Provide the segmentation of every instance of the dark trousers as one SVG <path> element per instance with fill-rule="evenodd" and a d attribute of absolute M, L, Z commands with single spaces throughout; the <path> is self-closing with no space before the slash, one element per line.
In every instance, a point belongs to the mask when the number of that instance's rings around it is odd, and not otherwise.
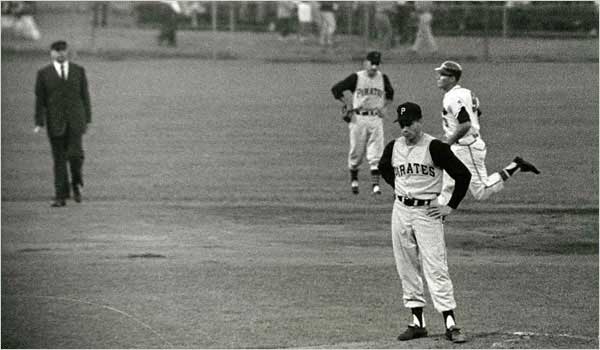
<path fill-rule="evenodd" d="M 277 22 L 277 29 L 282 37 L 287 37 L 287 35 L 291 34 L 293 30 L 292 25 L 293 27 L 293 18 L 289 17 L 285 17 L 283 18 L 279 18 Z"/>
<path fill-rule="evenodd" d="M 82 169 L 84 158 L 84 153 L 82 143 L 82 135 L 71 132 L 68 127 L 65 134 L 57 137 L 50 137 L 50 142 L 53 160 L 53 168 L 55 192 L 57 199 L 64 199 L 70 197 L 70 184 L 75 185 L 83 185 L 82 173 Z M 68 168 L 70 168 L 71 180 L 69 183 Z"/>
<path fill-rule="evenodd" d="M 166 41 L 168 46 L 176 46 L 176 35 L 178 24 L 178 19 L 177 15 L 168 5 L 162 4 L 163 8 L 160 25 L 160 32 L 158 38 L 159 45 Z"/>

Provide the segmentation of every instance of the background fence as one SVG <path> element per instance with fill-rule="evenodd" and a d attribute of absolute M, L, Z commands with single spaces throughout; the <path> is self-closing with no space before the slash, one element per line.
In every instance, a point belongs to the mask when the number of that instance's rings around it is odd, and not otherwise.
<path fill-rule="evenodd" d="M 460 2 L 436 1 L 431 4 L 432 28 L 435 38 L 444 38 L 440 50 L 457 44 L 470 50 L 465 55 L 487 58 L 502 55 L 515 56 L 530 55 L 549 58 L 556 56 L 556 50 L 545 50 L 543 42 L 554 39 L 569 40 L 564 46 L 574 56 L 581 50 L 583 59 L 597 58 L 598 18 L 598 3 L 591 1 L 543 1 L 535 2 L 466 1 Z M 111 40 L 121 40 L 129 34 L 126 30 L 154 30 L 160 26 L 161 13 L 160 2 L 141 1 L 137 2 L 115 1 L 71 2 L 40 1 L 26 3 L 29 10 L 35 17 L 46 23 L 74 22 L 74 18 L 79 18 L 77 25 L 84 28 L 73 28 L 73 32 L 79 31 L 79 37 L 88 36 L 86 46 L 101 49 L 110 47 Z M 282 2 L 268 1 L 197 1 L 193 2 L 180 2 L 185 11 L 177 17 L 179 31 L 197 33 L 245 33 L 239 38 L 254 38 L 275 30 L 277 21 L 277 7 Z M 417 17 L 415 13 L 415 2 L 372 1 L 354 2 L 337 2 L 336 18 L 337 22 L 336 36 L 357 42 L 361 48 L 376 46 L 381 33 L 378 33 L 377 15 L 384 14 L 390 22 L 393 38 L 392 49 L 405 49 L 412 44 L 417 25 Z M 522 52 L 522 47 L 531 47 L 531 41 L 540 48 L 533 53 Z M 494 39 L 514 39 L 494 48 Z M 318 31 L 318 23 L 314 22 L 312 30 L 315 35 Z M 319 8 L 319 1 L 310 1 L 314 8 Z M 121 42 L 119 47 L 127 47 L 127 43 Z M 3 19 L 5 4 L 12 3 L 3 1 Z M 292 17 L 296 20 L 297 14 L 292 12 Z M 518 42 L 519 38 L 530 41 Z M 296 22 L 294 31 L 299 30 Z"/>
<path fill-rule="evenodd" d="M 591 1 L 561 1 L 505 2 L 472 1 L 456 2 L 437 1 L 432 4 L 433 23 L 432 28 L 436 35 L 482 35 L 486 33 L 495 36 L 593 36 L 598 34 L 598 3 Z M 197 1 L 188 3 L 187 7 L 192 7 L 191 14 L 183 15 L 179 18 L 180 28 L 190 30 L 212 30 L 214 22 L 218 31 L 252 31 L 261 32 L 268 31 L 276 20 L 278 1 Z M 29 2 L 35 12 L 60 12 L 69 11 L 86 12 L 102 11 L 101 5 L 105 4 L 107 23 L 111 26 L 156 26 L 160 20 L 159 2 L 116 2 L 58 2 Z M 378 1 L 376 2 L 339 2 L 336 14 L 338 25 L 337 33 L 343 34 L 364 35 L 366 30 L 373 33 L 376 31 L 374 18 L 376 7 L 383 6 L 393 25 L 407 21 L 406 16 L 411 17 L 415 2 L 400 2 Z M 313 5 L 319 3 L 313 0 Z"/>

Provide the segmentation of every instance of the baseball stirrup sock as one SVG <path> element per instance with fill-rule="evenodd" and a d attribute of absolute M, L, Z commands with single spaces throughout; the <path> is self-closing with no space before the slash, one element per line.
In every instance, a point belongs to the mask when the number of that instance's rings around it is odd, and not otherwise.
<path fill-rule="evenodd" d="M 448 310 L 450 311 L 445 311 L 442 313 L 443 315 L 444 320 L 446 328 L 447 329 L 449 329 L 451 327 L 456 325 L 454 316 L 453 311 L 454 310 Z"/>
<path fill-rule="evenodd" d="M 413 321 L 413 325 L 423 328 L 425 327 L 425 324 L 423 314 L 422 315 L 423 309 L 421 308 L 412 308 L 411 311 L 412 311 Z"/>
<path fill-rule="evenodd" d="M 375 169 L 371 170 L 371 175 L 372 183 L 374 186 L 379 184 L 379 180 L 380 176 L 379 170 Z"/>
<path fill-rule="evenodd" d="M 358 178 L 358 170 L 351 169 L 350 171 L 351 181 L 355 181 L 356 180 L 357 182 Z"/>
<path fill-rule="evenodd" d="M 514 163 L 516 162 L 511 162 L 510 164 L 503 169 L 500 173 L 500 174 L 502 178 L 504 182 L 516 172 L 519 170 L 518 164 Z"/>

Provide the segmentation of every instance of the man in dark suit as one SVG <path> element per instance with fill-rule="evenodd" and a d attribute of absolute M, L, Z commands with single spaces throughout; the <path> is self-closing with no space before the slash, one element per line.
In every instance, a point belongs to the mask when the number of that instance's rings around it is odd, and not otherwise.
<path fill-rule="evenodd" d="M 38 71 L 35 89 L 36 100 L 35 111 L 35 127 L 34 132 L 39 132 L 41 128 L 46 127 L 52 151 L 55 194 L 56 195 L 51 207 L 65 207 L 66 199 L 70 197 L 70 186 L 72 186 L 73 197 L 76 202 L 81 202 L 81 186 L 83 186 L 82 169 L 84 157 L 82 142 L 82 137 L 91 121 L 91 107 L 87 80 L 84 68 L 74 63 L 68 61 L 68 50 L 66 41 L 57 41 L 51 44 L 50 51 L 52 62 Z M 71 183 L 69 184 L 68 168 L 70 168 L 71 178 Z"/>

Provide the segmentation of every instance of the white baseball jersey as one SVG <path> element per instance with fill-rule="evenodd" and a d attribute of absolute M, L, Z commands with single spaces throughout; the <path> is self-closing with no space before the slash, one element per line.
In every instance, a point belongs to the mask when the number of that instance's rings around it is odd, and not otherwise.
<path fill-rule="evenodd" d="M 353 109 L 372 110 L 379 108 L 383 108 L 385 104 L 385 100 L 386 96 L 384 88 L 383 72 L 377 71 L 376 75 L 372 78 L 369 77 L 366 70 L 357 71 L 357 81 L 353 96 Z"/>
<path fill-rule="evenodd" d="M 471 129 L 457 142 L 460 144 L 464 144 L 469 143 L 479 136 L 480 125 L 479 123 L 477 111 L 479 107 L 479 102 L 476 96 L 468 89 L 464 88 L 459 85 L 457 85 L 444 94 L 443 100 L 443 108 L 442 112 L 443 124 L 443 128 L 446 138 L 450 137 L 456 130 L 459 124 L 458 115 L 462 107 L 465 107 L 466 111 L 468 112 L 471 124 Z"/>
<path fill-rule="evenodd" d="M 471 126 L 470 130 L 455 144 L 451 145 L 452 152 L 466 165 L 472 175 L 469 188 L 472 195 L 478 200 L 483 200 L 488 198 L 494 193 L 501 191 L 504 187 L 504 183 L 500 174 L 496 172 L 488 176 L 485 160 L 487 152 L 486 144 L 480 136 L 480 126 L 478 118 L 479 100 L 470 90 L 457 85 L 444 94 L 443 100 L 443 110 L 442 112 L 444 132 L 447 137 L 453 133 L 459 123 L 457 119 L 459 110 L 464 106 L 469 115 Z M 438 199 L 439 204 L 445 204 L 449 201 L 454 189 L 454 180 L 446 173 L 443 180 L 444 183 L 442 192 Z"/>
<path fill-rule="evenodd" d="M 440 193 L 442 189 L 443 170 L 435 166 L 430 153 L 429 146 L 431 142 L 435 138 L 428 134 L 424 134 L 420 141 L 415 145 L 407 145 L 403 137 L 401 137 L 395 142 L 392 155 L 392 164 L 395 175 L 395 194 L 405 197 L 426 200 L 436 198 Z"/>

